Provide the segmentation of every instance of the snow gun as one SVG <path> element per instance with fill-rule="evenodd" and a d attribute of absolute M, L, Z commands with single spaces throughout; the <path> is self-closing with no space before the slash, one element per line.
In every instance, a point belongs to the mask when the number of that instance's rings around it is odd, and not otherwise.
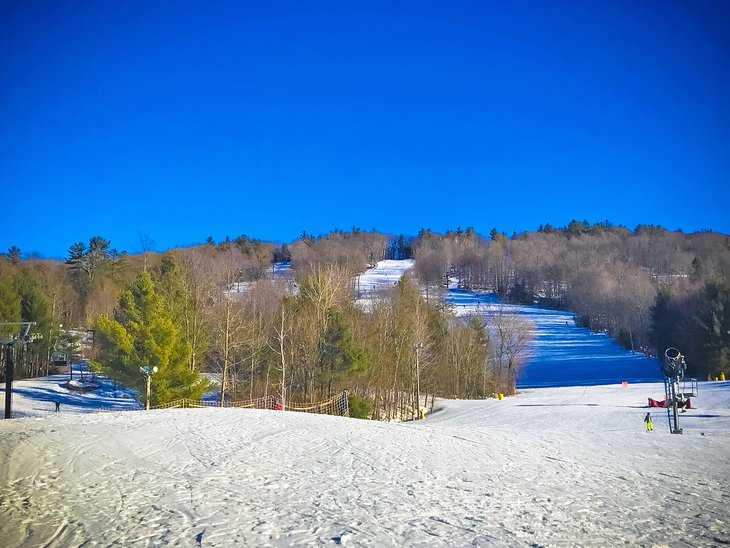
<path fill-rule="evenodd" d="M 684 377 L 687 365 L 684 357 L 678 349 L 674 348 L 667 348 L 664 354 L 664 358 L 661 362 L 661 369 L 665 379 L 665 392 L 670 432 L 674 434 L 681 434 L 683 430 L 679 427 L 678 420 L 678 408 L 682 408 L 683 412 L 690 407 L 690 398 L 698 395 L 698 387 L 696 379 L 689 379 L 685 380 Z"/>

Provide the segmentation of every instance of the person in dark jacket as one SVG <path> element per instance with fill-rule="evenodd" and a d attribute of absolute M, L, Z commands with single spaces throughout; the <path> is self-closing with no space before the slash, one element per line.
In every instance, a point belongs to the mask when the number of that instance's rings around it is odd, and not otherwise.
<path fill-rule="evenodd" d="M 647 432 L 652 431 L 653 431 L 653 423 L 650 414 L 650 412 L 647 412 L 646 417 L 645 415 L 644 421 L 646 425 Z"/>

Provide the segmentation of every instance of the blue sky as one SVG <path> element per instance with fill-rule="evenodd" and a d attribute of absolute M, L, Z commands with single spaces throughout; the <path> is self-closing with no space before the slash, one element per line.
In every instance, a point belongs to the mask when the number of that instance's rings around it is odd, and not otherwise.
<path fill-rule="evenodd" d="M 473 225 L 478 232 L 534 230 L 539 224 L 565 225 L 573 218 L 626 224 L 660 224 L 670 229 L 730 231 L 730 3 L 725 1 L 487 2 L 146 2 L 25 2 L 0 2 L 0 183 L 6 197 L 0 221 L 0 245 L 62 258 L 71 243 L 101 234 L 120 250 L 140 251 L 140 233 L 159 250 L 242 234 L 273 241 L 293 241 L 303 230 L 315 234 L 354 227 L 414 235 L 423 226 L 437 231 Z"/>

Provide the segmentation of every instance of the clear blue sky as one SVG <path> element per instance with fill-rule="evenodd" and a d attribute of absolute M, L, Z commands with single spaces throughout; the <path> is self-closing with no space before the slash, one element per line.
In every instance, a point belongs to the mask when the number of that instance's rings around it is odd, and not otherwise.
<path fill-rule="evenodd" d="M 0 184 L 5 198 L 0 219 L 0 251 L 11 245 L 52 257 L 63 257 L 71 243 L 101 234 L 121 250 L 140 251 L 139 233 L 153 240 L 156 250 L 243 234 L 274 241 L 292 241 L 304 230 L 314 234 L 357 226 L 389 233 L 415 234 L 423 226 L 437 231 L 473 225 L 478 232 L 534 230 L 540 223 L 567 224 L 571 219 L 608 220 L 633 228 L 638 222 L 692 231 L 707 228 L 730 234 L 730 1 L 490 2 L 353 2 L 33 1 L 0 1 Z"/>

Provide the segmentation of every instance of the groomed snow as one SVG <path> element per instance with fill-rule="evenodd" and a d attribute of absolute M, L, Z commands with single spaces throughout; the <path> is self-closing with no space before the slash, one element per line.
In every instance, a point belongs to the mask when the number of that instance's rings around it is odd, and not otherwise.
<path fill-rule="evenodd" d="M 655 432 L 644 432 L 645 398 L 662 396 L 662 384 L 529 389 L 503 401 L 442 401 L 433 415 L 420 422 L 396 424 L 274 411 L 215 409 L 104 413 L 90 415 L 56 414 L 43 418 L 4 421 L 0 425 L 0 534 L 4 546 L 77 546 L 89 542 L 102 545 L 195 545 L 198 537 L 204 546 L 371 545 L 593 546 L 638 545 L 711 546 L 730 541 L 730 496 L 727 457 L 730 452 L 730 383 L 702 383 L 697 408 L 681 416 L 684 435 L 670 435 L 662 412 L 655 413 Z"/>
<path fill-rule="evenodd" d="M 375 295 L 379 292 L 392 287 L 399 281 L 405 272 L 414 267 L 414 261 L 410 259 L 405 260 L 385 260 L 378 262 L 376 266 L 359 275 L 357 283 L 360 298 Z"/>
<path fill-rule="evenodd" d="M 518 387 L 530 387 L 609 384 L 625 381 L 634 382 L 655 382 L 662 379 L 658 359 L 649 358 L 640 352 L 632 352 L 621 347 L 614 339 L 603 333 L 593 333 L 587 328 L 577 326 L 571 312 L 544 309 L 532 306 L 501 304 L 493 293 L 475 293 L 453 289 L 448 292 L 448 298 L 456 314 L 462 316 L 477 314 L 488 317 L 501 308 L 505 313 L 514 314 L 528 321 L 533 329 L 533 337 L 527 348 L 528 354 L 518 379 Z"/>

